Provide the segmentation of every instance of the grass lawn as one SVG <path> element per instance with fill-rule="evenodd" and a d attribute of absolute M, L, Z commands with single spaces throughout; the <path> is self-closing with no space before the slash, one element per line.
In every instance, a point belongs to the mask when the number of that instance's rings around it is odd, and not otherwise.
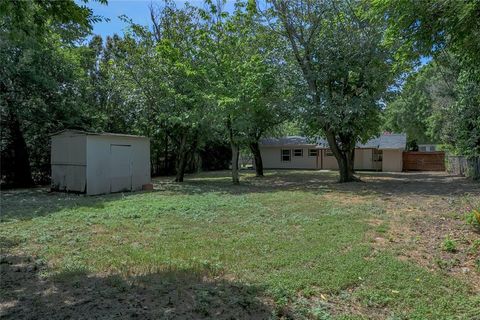
<path fill-rule="evenodd" d="M 43 188 L 2 192 L 0 239 L 2 249 L 0 315 L 6 318 L 110 318 L 195 319 L 199 318 L 244 319 L 480 319 L 480 233 L 464 221 L 464 207 L 480 204 L 480 186 L 459 178 L 453 178 L 440 174 L 403 174 L 361 173 L 364 183 L 337 184 L 335 172 L 303 171 L 269 171 L 264 179 L 255 178 L 251 172 L 243 172 L 241 186 L 232 186 L 227 172 L 214 172 L 187 176 L 184 184 L 172 183 L 170 178 L 156 179 L 154 192 L 119 194 L 93 197 L 49 192 Z M 454 251 L 442 248 L 446 238 L 454 242 Z"/>

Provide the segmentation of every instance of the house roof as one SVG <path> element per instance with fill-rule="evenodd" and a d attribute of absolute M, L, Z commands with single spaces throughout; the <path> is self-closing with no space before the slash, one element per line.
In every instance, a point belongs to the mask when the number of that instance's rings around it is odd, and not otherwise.
<path fill-rule="evenodd" d="M 89 132 L 80 130 L 72 129 L 65 129 L 51 134 L 50 136 L 54 136 L 63 134 L 68 132 L 81 135 L 103 136 L 121 137 L 136 138 L 148 139 L 148 137 L 136 135 L 113 133 L 104 132 L 100 133 Z"/>
<path fill-rule="evenodd" d="M 274 137 L 260 139 L 259 144 L 265 146 L 293 146 L 297 145 L 316 146 L 315 142 L 311 140 L 306 137 L 298 136 L 287 136 L 285 137 L 274 138 Z"/>
<path fill-rule="evenodd" d="M 369 140 L 365 143 L 357 143 L 355 148 L 364 148 L 387 149 L 399 149 L 403 150 L 406 146 L 406 134 L 384 134 L 380 136 L 373 138 Z M 279 146 L 302 145 L 307 145 L 312 146 L 314 145 L 318 148 L 329 148 L 327 140 L 323 138 L 317 138 L 316 143 L 311 143 L 309 139 L 305 137 L 295 136 L 287 136 L 289 137 L 273 138 L 266 138 L 260 140 L 260 144 L 264 146 Z"/>

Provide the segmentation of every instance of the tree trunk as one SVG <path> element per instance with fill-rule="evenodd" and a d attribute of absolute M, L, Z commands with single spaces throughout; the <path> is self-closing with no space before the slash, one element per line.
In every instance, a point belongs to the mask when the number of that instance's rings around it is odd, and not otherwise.
<path fill-rule="evenodd" d="M 11 140 L 9 148 L 12 154 L 11 162 L 11 176 L 6 179 L 10 180 L 13 186 L 18 187 L 29 187 L 33 185 L 33 181 L 31 173 L 28 150 L 18 118 L 14 113 L 10 113 L 9 129 L 11 137 Z"/>
<path fill-rule="evenodd" d="M 239 145 L 235 140 L 234 133 L 233 131 L 231 118 L 228 118 L 226 124 L 228 131 L 232 154 L 231 166 L 232 182 L 236 185 L 240 183 L 239 176 L 239 157 L 240 149 Z"/>
<path fill-rule="evenodd" d="M 187 151 L 186 144 L 187 138 L 186 134 L 181 137 L 180 146 L 178 154 L 176 161 L 176 173 L 175 182 L 183 182 L 187 160 Z"/>
<path fill-rule="evenodd" d="M 354 154 L 354 152 L 347 151 L 339 156 L 340 157 L 336 157 L 339 167 L 340 173 L 340 177 L 339 182 L 343 183 L 344 182 L 348 182 L 359 181 L 359 179 L 358 178 L 354 176 L 353 164 L 353 160 L 354 161 L 352 156 L 349 156 Z"/>
<path fill-rule="evenodd" d="M 254 157 L 255 164 L 255 168 L 256 176 L 258 177 L 262 177 L 264 176 L 263 169 L 263 161 L 261 155 L 258 141 L 256 141 L 250 143 L 250 149 Z"/>
<path fill-rule="evenodd" d="M 239 178 L 239 156 L 240 150 L 239 145 L 233 142 L 231 142 L 232 156 L 232 180 L 233 184 L 238 184 L 240 183 Z"/>
<path fill-rule="evenodd" d="M 169 172 L 169 165 L 168 160 L 169 162 L 168 155 L 168 146 L 169 148 L 168 141 L 168 132 L 165 133 L 165 138 L 164 145 L 165 143 L 164 154 L 164 173 L 166 176 Z"/>
<path fill-rule="evenodd" d="M 360 181 L 354 174 L 354 159 L 355 141 L 343 141 L 343 145 L 342 148 L 339 147 L 334 133 L 330 130 L 326 130 L 326 135 L 329 146 L 337 161 L 339 168 L 340 176 L 339 183 L 349 182 Z"/>

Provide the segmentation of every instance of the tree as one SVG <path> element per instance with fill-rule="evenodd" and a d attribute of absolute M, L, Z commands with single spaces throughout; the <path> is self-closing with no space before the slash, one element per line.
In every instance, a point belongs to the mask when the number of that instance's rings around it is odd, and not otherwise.
<path fill-rule="evenodd" d="M 257 75 L 258 79 L 256 85 L 259 89 L 255 94 L 251 94 L 250 104 L 245 115 L 248 119 L 246 131 L 247 143 L 254 159 L 256 176 L 263 177 L 263 163 L 260 150 L 259 143 L 260 138 L 266 134 L 273 134 L 278 127 L 293 116 L 294 112 L 294 106 L 291 78 L 291 68 L 284 63 L 283 52 L 284 43 L 277 33 L 272 33 L 268 27 L 261 20 L 261 16 L 257 14 L 257 11 L 251 11 L 251 16 L 250 27 L 255 38 L 251 45 L 255 47 L 255 52 L 259 54 L 262 58 L 262 62 L 266 68 L 264 72 Z"/>
<path fill-rule="evenodd" d="M 212 90 L 219 116 L 224 124 L 227 138 L 230 143 L 232 154 L 232 183 L 239 184 L 239 166 L 238 162 L 241 146 L 249 147 L 255 158 L 257 176 L 263 176 L 263 167 L 258 142 L 262 135 L 286 119 L 287 104 L 282 96 L 285 92 L 283 84 L 278 78 L 279 70 L 278 57 L 275 52 L 278 41 L 259 21 L 259 17 L 251 4 L 238 0 L 234 13 L 230 15 L 222 10 L 222 5 L 210 3 L 210 11 L 205 13 L 208 19 L 210 36 L 210 43 L 209 47 L 211 72 L 210 76 L 213 86 Z"/>
<path fill-rule="evenodd" d="M 79 103 L 79 88 L 85 75 L 80 66 L 80 59 L 75 42 L 85 36 L 91 29 L 91 24 L 98 20 L 89 9 L 78 5 L 73 0 L 51 1 L 24 1 L 2 1 L 0 5 L 0 75 L 0 98 L 2 118 L 2 179 L 5 183 L 17 186 L 28 186 L 43 179 L 48 172 L 48 134 L 65 126 L 80 127 L 86 123 L 89 112 L 85 112 L 86 105 Z"/>
<path fill-rule="evenodd" d="M 137 95 L 143 105 L 141 111 L 144 116 L 145 126 L 147 136 L 153 134 L 159 130 L 164 130 L 175 147 L 176 159 L 176 182 L 182 182 L 189 158 L 198 148 L 209 121 L 209 114 L 207 110 L 209 100 L 205 93 L 207 84 L 206 77 L 207 72 L 201 50 L 205 37 L 198 9 L 187 5 L 184 9 L 177 9 L 174 3 L 166 1 L 164 6 L 158 9 L 151 7 L 151 15 L 153 26 L 153 31 L 139 25 L 131 24 L 131 34 L 126 37 L 122 45 L 122 52 L 116 56 L 117 63 L 124 67 L 119 69 L 119 76 L 128 81 L 128 85 L 132 90 L 131 94 Z"/>
<path fill-rule="evenodd" d="M 413 84 L 414 90 L 429 98 L 431 113 L 429 127 L 430 132 L 440 138 L 450 152 L 472 156 L 478 156 L 480 147 L 480 125 L 479 121 L 480 99 L 480 89 L 479 85 L 480 73 L 478 62 L 480 58 L 480 43 L 478 39 L 480 32 L 480 20 L 478 16 L 480 9 L 480 1 L 457 1 L 453 0 L 437 1 L 430 0 L 424 1 L 403 1 L 379 0 L 374 2 L 373 8 L 377 15 L 385 17 L 388 27 L 385 40 L 386 44 L 396 42 L 401 44 L 397 51 L 398 61 L 405 65 L 417 65 L 421 56 L 428 56 L 432 58 L 429 69 L 420 69 L 421 74 L 431 69 L 436 77 L 428 80 L 429 85 L 426 91 L 417 80 Z M 434 86 L 441 87 L 444 90 L 428 90 Z M 394 110 L 400 109 L 394 103 L 389 109 Z"/>
<path fill-rule="evenodd" d="M 387 103 L 385 111 L 385 122 L 384 129 L 388 131 L 399 132 L 405 132 L 409 143 L 424 143 L 439 142 L 439 136 L 432 131 L 431 128 L 433 109 L 433 103 L 445 105 L 450 98 L 452 93 L 434 63 L 430 63 L 422 68 L 416 73 L 413 73 L 407 77 L 401 89 Z"/>
<path fill-rule="evenodd" d="M 353 170 L 355 142 L 367 140 L 377 133 L 380 120 L 380 101 L 392 80 L 391 63 L 392 56 L 390 50 L 382 45 L 383 27 L 380 21 L 367 18 L 365 13 L 367 9 L 359 2 L 310 1 L 306 0 L 292 1 L 273 0 L 271 13 L 280 24 L 280 30 L 289 42 L 291 52 L 302 73 L 305 86 L 305 95 L 308 102 L 307 120 L 313 129 L 325 135 L 332 151 L 336 158 L 340 169 L 340 182 L 356 181 Z"/>
<path fill-rule="evenodd" d="M 388 24 L 388 28 L 385 37 L 385 43 L 390 44 L 396 43 L 397 49 L 398 62 L 409 64 L 413 62 L 418 62 L 421 56 L 439 55 L 449 51 L 459 56 L 460 60 L 467 60 L 472 63 L 480 59 L 480 43 L 478 39 L 480 31 L 480 21 L 477 16 L 480 11 L 480 1 L 467 1 L 447 0 L 441 1 L 431 0 L 417 1 L 401 0 L 377 0 L 372 2 L 373 6 L 372 13 L 385 19 Z"/>

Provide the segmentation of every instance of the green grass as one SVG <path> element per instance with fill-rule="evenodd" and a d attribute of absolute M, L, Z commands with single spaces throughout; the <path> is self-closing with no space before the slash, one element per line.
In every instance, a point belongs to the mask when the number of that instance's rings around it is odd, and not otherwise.
<path fill-rule="evenodd" d="M 354 319 L 361 317 L 345 308 L 338 312 L 335 304 L 358 305 L 365 318 L 374 315 L 394 319 L 473 319 L 479 315 L 480 298 L 472 292 L 469 284 L 397 259 L 392 252 L 373 250 L 372 234 L 382 234 L 388 231 L 388 218 L 384 209 L 367 194 L 358 201 L 337 201 L 343 197 L 356 197 L 355 192 L 335 189 L 334 174 L 314 172 L 272 172 L 263 180 L 244 174 L 242 186 L 231 186 L 227 173 L 212 173 L 189 177 L 183 185 L 160 180 L 156 192 L 92 197 L 53 193 L 48 194 L 39 190 L 7 193 L 2 196 L 2 222 L 0 228 L 0 241 L 9 252 L 39 257 L 49 265 L 44 277 L 67 276 L 78 273 L 97 274 L 116 274 L 124 277 L 153 274 L 167 271 L 202 272 L 213 278 L 223 278 L 261 288 L 255 294 L 270 297 L 277 308 L 288 307 L 295 317 Z M 316 299 L 322 295 L 329 301 L 323 304 Z M 373 219 L 382 221 L 377 227 L 369 223 Z"/>

